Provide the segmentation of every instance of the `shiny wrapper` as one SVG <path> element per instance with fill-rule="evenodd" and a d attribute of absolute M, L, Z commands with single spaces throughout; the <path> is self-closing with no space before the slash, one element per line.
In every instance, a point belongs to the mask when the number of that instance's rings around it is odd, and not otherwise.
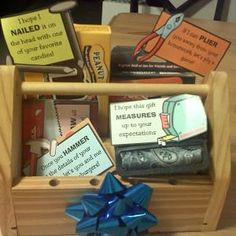
<path fill-rule="evenodd" d="M 209 164 L 209 160 L 207 148 L 206 144 L 204 140 L 195 140 L 192 142 L 182 142 L 177 143 L 172 142 L 166 146 L 162 146 L 157 144 L 152 144 L 129 146 L 120 146 L 115 148 L 116 156 L 116 165 L 118 174 L 122 176 L 145 176 L 152 175 L 175 174 L 197 174 L 201 172 L 205 172 L 208 168 Z"/>

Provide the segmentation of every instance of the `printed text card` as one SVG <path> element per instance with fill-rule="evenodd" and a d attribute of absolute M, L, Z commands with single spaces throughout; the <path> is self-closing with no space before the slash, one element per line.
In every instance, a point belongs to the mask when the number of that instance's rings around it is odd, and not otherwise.
<path fill-rule="evenodd" d="M 1 19 L 1 23 L 4 36 L 9 50 L 15 64 L 24 64 L 41 65 L 45 65 L 68 60 L 73 59 L 73 55 L 68 38 L 67 37 L 64 25 L 60 14 L 50 13 L 48 9 L 42 10 Z"/>
<path fill-rule="evenodd" d="M 180 95 L 169 97 L 135 101 L 112 103 L 110 105 L 110 118 L 111 140 L 113 145 L 141 144 L 146 143 L 161 143 L 164 145 L 166 141 L 171 141 L 169 140 L 177 141 L 186 139 L 207 131 L 207 120 L 203 104 L 199 96 L 187 94 L 180 94 Z"/>
<path fill-rule="evenodd" d="M 164 59 L 172 62 L 178 65 L 204 76 L 208 74 L 211 70 L 215 70 L 218 65 L 226 52 L 230 45 L 230 42 L 194 25 L 187 22 L 183 21 L 181 25 L 168 35 L 160 49 L 157 51 L 156 55 Z M 154 31 L 165 25 L 170 16 L 168 13 L 163 12 L 159 18 L 153 30 Z M 146 51 L 150 51 L 155 45 L 159 37 L 155 38 L 148 43 L 145 49 Z"/>
<path fill-rule="evenodd" d="M 39 158 L 37 164 L 37 175 L 50 176 L 95 176 L 100 174 L 109 168 L 113 165 L 108 153 L 105 149 L 100 139 L 97 135 L 94 129 L 88 119 L 85 120 L 79 124 L 69 132 L 69 136 L 65 135 L 58 139 L 58 144 L 55 156 L 52 156 L 48 153 Z"/>

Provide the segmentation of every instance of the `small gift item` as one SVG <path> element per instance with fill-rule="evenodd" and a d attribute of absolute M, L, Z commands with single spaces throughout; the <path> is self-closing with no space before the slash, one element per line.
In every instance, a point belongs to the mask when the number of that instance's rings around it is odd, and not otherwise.
<path fill-rule="evenodd" d="M 65 211 L 66 214 L 78 221 L 76 228 L 77 233 L 81 233 L 87 235 L 92 235 L 121 236 L 135 236 L 153 226 L 158 222 L 155 216 L 150 213 L 146 210 L 151 197 L 152 189 L 148 186 L 142 183 L 137 184 L 128 188 L 120 183 L 111 173 L 107 173 L 98 193 L 86 193 L 81 198 L 81 202 L 68 206 Z"/>
<path fill-rule="evenodd" d="M 165 147 L 157 143 L 155 144 L 132 145 L 126 146 L 119 146 L 115 147 L 116 159 L 116 168 L 118 174 L 122 176 L 139 176 L 160 175 L 167 174 L 165 175 L 178 174 L 193 174 L 204 173 L 208 170 L 209 164 L 209 156 L 207 148 L 206 134 L 205 134 L 190 139 L 178 142 L 168 142 Z"/>

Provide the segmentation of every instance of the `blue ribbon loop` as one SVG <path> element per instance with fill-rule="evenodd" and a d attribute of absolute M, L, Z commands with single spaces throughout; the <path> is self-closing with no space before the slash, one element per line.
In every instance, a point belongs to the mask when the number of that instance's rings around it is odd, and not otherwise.
<path fill-rule="evenodd" d="M 65 213 L 69 216 L 78 221 L 76 228 L 78 234 L 90 236 L 136 236 L 141 232 L 145 231 L 159 222 L 157 218 L 146 210 L 147 207 L 151 198 L 152 190 L 150 187 L 142 183 L 139 183 L 128 188 L 121 183 L 111 173 L 107 173 L 98 193 L 87 193 L 83 195 L 79 203 L 70 205 L 71 206 L 66 207 Z"/>

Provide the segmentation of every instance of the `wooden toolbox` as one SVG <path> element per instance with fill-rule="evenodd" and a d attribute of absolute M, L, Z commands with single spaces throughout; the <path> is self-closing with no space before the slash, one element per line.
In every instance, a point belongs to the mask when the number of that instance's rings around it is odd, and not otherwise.
<path fill-rule="evenodd" d="M 21 162 L 21 106 L 23 94 L 76 94 L 119 95 L 123 94 L 138 95 L 174 95 L 182 93 L 198 94 L 202 96 L 209 121 L 210 139 L 209 149 L 211 161 L 211 168 L 207 175 L 172 176 L 160 177 L 153 179 L 139 179 L 121 180 L 128 185 L 141 180 L 154 189 L 150 204 L 149 211 L 157 216 L 159 220 L 159 224 L 150 229 L 150 234 L 157 232 L 178 231 L 207 231 L 216 229 L 225 200 L 230 180 L 230 158 L 228 85 L 226 72 L 214 72 L 201 84 L 196 85 L 156 84 L 78 84 L 55 83 L 21 82 L 17 69 L 13 66 L 0 66 L 0 102 L 1 108 L 0 131 L 0 148 L 1 152 L 0 163 L 0 211 L 1 227 L 3 235 L 35 236 L 52 235 L 59 236 L 76 235 L 75 230 L 76 222 L 64 214 L 65 207 L 72 202 L 78 202 L 81 195 L 86 192 L 98 189 L 104 176 L 92 177 L 24 177 L 20 176 Z M 113 148 L 109 142 L 109 137 L 103 137 L 109 150 L 114 158 Z M 104 118 L 105 125 L 108 126 L 107 120 Z"/>

